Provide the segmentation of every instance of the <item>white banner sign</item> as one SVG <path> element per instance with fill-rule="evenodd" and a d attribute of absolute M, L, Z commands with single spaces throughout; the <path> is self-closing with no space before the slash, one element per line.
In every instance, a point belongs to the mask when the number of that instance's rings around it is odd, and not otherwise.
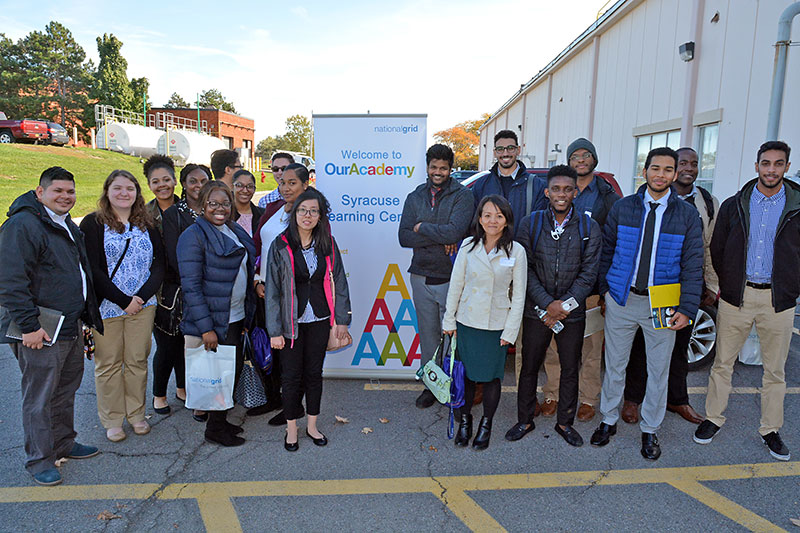
<path fill-rule="evenodd" d="M 317 186 L 330 202 L 332 232 L 341 250 L 343 263 L 348 276 L 353 319 L 350 329 L 354 342 L 349 348 L 326 355 L 324 371 L 325 376 L 351 377 L 404 378 L 412 377 L 419 365 L 420 354 L 416 313 L 411 298 L 409 277 L 407 272 L 411 257 L 411 250 L 400 248 L 398 241 L 398 229 L 404 202 L 408 193 L 426 180 L 426 115 L 314 115 L 314 125 Z"/>

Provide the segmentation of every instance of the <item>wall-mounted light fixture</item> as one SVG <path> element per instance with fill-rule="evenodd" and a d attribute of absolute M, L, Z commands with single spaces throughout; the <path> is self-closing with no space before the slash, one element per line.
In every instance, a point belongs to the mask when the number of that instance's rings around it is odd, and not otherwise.
<path fill-rule="evenodd" d="M 685 62 L 693 61 L 695 48 L 695 43 L 690 41 L 682 44 L 679 47 L 679 57 Z"/>
<path fill-rule="evenodd" d="M 562 151 L 560 148 L 558 143 L 557 142 L 554 146 L 554 148 L 552 151 L 552 152 L 557 153 L 561 153 Z"/>
<path fill-rule="evenodd" d="M 518 124 L 517 126 L 520 131 L 522 131 L 522 124 Z"/>

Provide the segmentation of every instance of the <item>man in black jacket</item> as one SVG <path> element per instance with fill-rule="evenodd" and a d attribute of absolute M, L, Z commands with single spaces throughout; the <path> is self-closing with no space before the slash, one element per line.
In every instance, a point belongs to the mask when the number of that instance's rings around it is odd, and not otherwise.
<path fill-rule="evenodd" d="M 518 422 L 505 434 L 508 441 L 518 440 L 535 428 L 533 420 L 539 369 L 551 340 L 554 326 L 560 320 L 564 327 L 556 336 L 561 369 L 557 423 L 555 429 L 571 446 L 582 446 L 583 440 L 573 427 L 578 397 L 578 377 L 585 326 L 585 300 L 595 287 L 599 265 L 601 238 L 600 226 L 587 215 L 573 208 L 573 201 L 578 192 L 576 171 L 568 166 L 558 165 L 548 171 L 546 194 L 549 200 L 549 208 L 524 217 L 519 226 L 516 239 L 526 249 L 528 261 L 527 297 L 523 318 L 522 367 L 519 378 L 518 397 Z M 539 317 L 539 309 L 547 311 L 543 318 Z"/>
<path fill-rule="evenodd" d="M 453 151 L 445 145 L 435 144 L 429 148 L 426 154 L 428 180 L 408 195 L 405 201 L 398 232 L 400 246 L 413 249 L 411 265 L 408 271 L 411 275 L 412 296 L 417 317 L 421 356 L 419 365 L 424 366 L 433 356 L 441 335 L 443 319 L 452 266 L 450 255 L 456 251 L 457 245 L 467 233 L 474 211 L 473 200 L 469 190 L 449 176 L 455 159 Z M 429 408 L 435 401 L 433 394 L 425 388 L 415 402 L 418 408 Z"/>
<path fill-rule="evenodd" d="M 91 272 L 81 232 L 68 215 L 76 200 L 73 174 L 60 167 L 51 167 L 43 172 L 37 188 L 17 198 L 10 207 L 7 220 L 0 229 L 0 272 L 4 273 L 0 279 L 0 342 L 10 343 L 22 371 L 23 426 L 25 438 L 26 467 L 38 484 L 55 485 L 62 481 L 54 462 L 61 457 L 80 459 L 99 454 L 98 448 L 77 443 L 74 428 L 74 399 L 83 374 L 83 340 L 81 320 L 102 332 L 102 324 L 92 285 Z M 59 311 L 65 318 L 56 339 L 51 339 L 39 322 L 39 306 Z M 21 340 L 5 336 L 12 321 L 19 327 L 22 334 Z"/>
<path fill-rule="evenodd" d="M 778 433 L 783 424 L 783 405 L 786 388 L 785 368 L 792 332 L 796 302 L 800 292 L 800 186 L 783 178 L 790 166 L 790 147 L 781 141 L 769 141 L 760 146 L 755 167 L 759 177 L 750 181 L 734 196 L 726 200 L 721 206 L 711 243 L 711 258 L 719 278 L 720 298 L 717 320 L 717 354 L 710 374 L 706 404 L 706 418 L 694 433 L 694 441 L 700 444 L 709 444 L 725 421 L 724 413 L 731 389 L 731 377 L 735 361 L 754 323 L 758 332 L 761 346 L 763 369 L 761 396 L 761 416 L 759 433 L 773 458 L 788 461 L 791 454 Z"/>

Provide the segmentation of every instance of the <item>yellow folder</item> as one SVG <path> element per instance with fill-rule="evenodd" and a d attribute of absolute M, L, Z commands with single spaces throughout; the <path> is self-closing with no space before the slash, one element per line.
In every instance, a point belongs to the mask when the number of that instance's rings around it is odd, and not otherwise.
<path fill-rule="evenodd" d="M 652 315 L 653 325 L 655 329 L 664 329 L 669 327 L 669 321 L 673 317 L 680 302 L 680 283 L 670 284 L 652 286 L 648 287 Z"/>

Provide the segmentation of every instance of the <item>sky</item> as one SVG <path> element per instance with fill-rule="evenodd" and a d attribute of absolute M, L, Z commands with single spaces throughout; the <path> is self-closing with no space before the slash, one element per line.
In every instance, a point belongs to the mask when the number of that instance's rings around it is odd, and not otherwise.
<path fill-rule="evenodd" d="M 191 103 L 203 89 L 217 88 L 241 115 L 255 119 L 256 141 L 285 132 L 285 118 L 296 114 L 385 113 L 427 113 L 429 134 L 495 111 L 595 20 L 607 0 L 513 0 L 479 1 L 423 0 L 311 2 L 240 1 L 234 2 L 172 2 L 145 0 L 122 2 L 98 2 L 81 0 L 25 2 L 0 0 L 0 32 L 15 41 L 33 30 L 42 31 L 51 19 L 64 24 L 97 64 L 96 37 L 111 32 L 124 43 L 121 52 L 128 62 L 128 78 L 144 76 L 150 80 L 149 100 L 156 107 L 164 105 L 174 91 Z"/>

